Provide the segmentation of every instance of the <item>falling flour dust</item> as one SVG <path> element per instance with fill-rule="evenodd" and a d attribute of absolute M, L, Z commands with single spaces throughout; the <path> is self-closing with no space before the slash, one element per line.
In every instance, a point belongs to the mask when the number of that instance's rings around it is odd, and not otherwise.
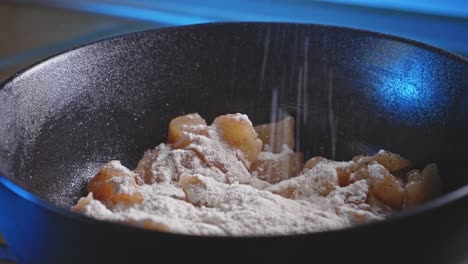
<path fill-rule="evenodd" d="M 116 193 L 131 202 L 113 203 L 94 199 L 92 193 L 82 199 L 71 209 L 97 219 L 121 222 L 156 230 L 194 235 L 243 236 L 283 235 L 332 230 L 384 218 L 389 210 L 382 210 L 382 204 L 367 204 L 369 187 L 367 180 L 358 180 L 345 187 L 335 186 L 327 191 L 327 182 L 338 182 L 337 168 L 347 166 L 350 162 L 321 163 L 310 169 L 305 169 L 297 176 L 272 184 L 258 178 L 247 169 L 250 164 L 239 151 L 225 144 L 214 127 L 208 125 L 208 135 L 190 135 L 191 144 L 182 149 L 174 149 L 168 144 L 161 144 L 154 149 L 147 151 L 135 170 L 129 170 L 118 161 L 111 161 L 102 168 L 101 172 L 120 176 L 110 178 L 108 182 Z M 259 158 L 265 160 L 275 160 L 293 151 L 284 144 L 282 153 L 276 154 L 261 152 Z M 236 118 L 245 119 L 247 116 L 240 115 Z"/>

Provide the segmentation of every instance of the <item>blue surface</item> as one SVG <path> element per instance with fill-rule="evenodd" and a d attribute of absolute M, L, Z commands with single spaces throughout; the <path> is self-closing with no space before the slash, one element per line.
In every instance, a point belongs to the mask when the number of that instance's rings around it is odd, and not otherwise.
<path fill-rule="evenodd" d="M 388 1 L 368 0 L 330 0 L 324 1 L 290 0 L 285 1 L 277 0 L 228 0 L 224 1 L 210 0 L 205 0 L 201 2 L 197 0 L 160 0 L 156 1 L 146 0 L 114 0 L 110 1 L 88 0 L 45 0 L 40 3 L 45 5 L 105 15 L 141 20 L 147 22 L 154 23 L 156 27 L 185 25 L 211 22 L 232 21 L 259 21 L 313 23 L 343 26 L 365 29 L 405 37 L 427 43 L 468 57 L 468 9 L 465 4 L 466 0 L 440 1 L 442 0 L 416 1 L 392 0 Z M 111 35 L 101 29 L 87 35 L 45 47 L 41 47 L 19 54 L 14 54 L 10 57 L 0 59 L 0 69 L 25 61 L 34 56 L 47 56 L 61 51 L 68 48 L 83 44 L 83 40 L 92 41 Z M 126 31 L 118 28 L 108 28 L 115 35 Z M 26 0 L 18 2 L 30 2 Z"/>
<path fill-rule="evenodd" d="M 31 202 L 43 204 L 43 202 L 37 197 L 31 193 L 27 191 L 18 185 L 13 183 L 5 178 L 5 177 L 0 175 L 0 184 L 1 184 L 15 193 L 24 199 L 25 199 Z"/>
<path fill-rule="evenodd" d="M 106 3 L 94 0 L 71 1 L 47 0 L 46 2 L 52 5 L 96 13 L 138 19 L 172 25 L 182 25 L 198 23 L 221 21 L 264 21 L 310 23 L 337 25 L 366 29 L 405 37 L 417 40 L 447 49 L 460 54 L 468 54 L 468 14 L 463 16 L 467 11 L 461 11 L 456 14 L 459 16 L 441 16 L 430 11 L 435 9 L 439 10 L 436 5 L 423 4 L 419 1 L 412 1 L 414 5 L 406 4 L 401 1 L 394 1 L 394 5 L 382 4 L 382 1 L 357 1 L 362 5 L 350 5 L 323 3 L 315 1 L 297 0 L 282 1 L 276 0 L 230 0 L 226 1 L 206 0 L 202 2 L 195 0 L 180 0 L 176 1 L 164 0 L 153 1 L 145 0 L 116 0 Z M 448 6 L 458 10 L 456 3 L 462 4 L 457 0 Z M 401 12 L 404 11 L 413 11 L 419 7 L 418 12 Z M 338 2 L 356 2 L 342 0 Z"/>
<path fill-rule="evenodd" d="M 15 256 L 13 252 L 17 254 L 26 252 L 25 256 L 41 254 L 48 245 L 45 243 L 36 243 L 36 241 L 47 241 L 48 232 L 53 232 L 53 223 L 46 223 L 43 216 L 37 215 L 38 211 L 30 209 L 35 207 L 38 202 L 47 208 L 47 205 L 38 198 L 27 191 L 6 179 L 0 175 L 0 195 L 3 199 L 0 199 L 0 207 L 5 214 L 0 214 L 0 226 L 7 242 L 9 243 L 9 248 L 4 248 L 0 247 L 0 260 L 3 259 L 21 263 L 26 263 L 23 258 Z M 27 229 L 19 228 L 26 223 Z M 36 228 L 40 226 L 48 228 Z M 24 203 L 24 207 L 19 205 Z"/>
<path fill-rule="evenodd" d="M 203 23 L 213 22 L 216 20 L 205 17 L 194 15 L 181 14 L 158 10 L 148 9 L 116 4 L 93 2 L 74 3 L 64 4 L 64 7 L 73 8 L 84 11 L 94 13 L 130 18 L 132 18 L 169 25 L 183 25 Z"/>
<path fill-rule="evenodd" d="M 55 43 L 51 45 L 40 47 L 6 57 L 0 59 L 0 69 L 10 67 L 22 62 L 28 60 L 46 55 L 51 55 L 55 53 L 59 52 L 100 39 L 126 33 L 128 29 L 111 25 L 100 28 L 98 28 L 91 33 L 74 38 L 68 39 L 64 41 Z"/>
<path fill-rule="evenodd" d="M 323 0 L 327 2 L 331 2 L 364 6 L 379 8 L 385 8 L 397 10 L 407 11 L 430 14 L 434 14 L 448 16 L 468 17 L 468 4 L 467 0 L 421 0 Z"/>
<path fill-rule="evenodd" d="M 5 260 L 16 262 L 17 260 L 17 259 L 7 248 L 0 246 L 0 261 Z"/>

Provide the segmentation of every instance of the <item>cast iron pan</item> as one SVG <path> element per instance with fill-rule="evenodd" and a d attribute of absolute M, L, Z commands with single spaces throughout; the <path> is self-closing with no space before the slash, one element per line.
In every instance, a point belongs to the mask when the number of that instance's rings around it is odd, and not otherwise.
<path fill-rule="evenodd" d="M 196 261 L 212 262 L 239 261 L 331 263 L 459 263 L 468 258 L 468 103 L 468 59 L 410 40 L 364 31 L 330 26 L 268 23 L 229 23 L 199 25 L 140 32 L 93 43 L 50 58 L 15 76 L 3 84 L 0 93 L 0 227 L 9 245 L 9 250 L 20 263 L 53 263 L 120 262 L 133 263 L 149 259 L 153 262 L 174 261 L 189 263 Z M 431 161 L 440 165 L 445 195 L 414 210 L 401 213 L 385 221 L 341 230 L 304 235 L 260 238 L 196 237 L 155 232 L 117 224 L 97 221 L 69 212 L 68 208 L 83 194 L 86 178 L 94 174 L 99 166 L 112 159 L 118 159 L 133 169 L 143 152 L 166 140 L 167 126 L 171 118 L 188 112 L 198 112 L 210 121 L 219 114 L 238 112 L 247 113 L 255 123 L 266 122 L 289 113 L 296 118 L 298 143 L 307 156 L 320 155 L 346 161 L 356 154 L 372 154 L 382 148 L 398 153 L 414 161 L 420 167 Z"/>

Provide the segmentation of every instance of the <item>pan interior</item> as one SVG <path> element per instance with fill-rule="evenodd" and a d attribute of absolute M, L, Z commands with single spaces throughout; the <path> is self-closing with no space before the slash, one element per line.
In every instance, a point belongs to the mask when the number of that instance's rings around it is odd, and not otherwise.
<path fill-rule="evenodd" d="M 38 64 L 7 82 L 0 93 L 0 173 L 33 193 L 62 207 L 69 207 L 83 193 L 87 178 L 91 177 L 103 163 L 116 159 L 132 169 L 146 150 L 166 140 L 167 126 L 171 118 L 185 113 L 198 112 L 210 122 L 219 114 L 241 112 L 249 115 L 254 123 L 268 122 L 289 114 L 296 119 L 296 135 L 299 148 L 308 157 L 319 155 L 339 160 L 348 160 L 356 154 L 372 154 L 383 148 L 400 154 L 422 166 L 429 162 L 439 163 L 446 193 L 468 184 L 465 167 L 468 162 L 466 152 L 468 128 L 467 61 L 433 49 L 377 34 L 341 28 L 310 25 L 254 23 L 234 23 L 192 26 L 136 33 L 99 42 L 70 51 Z"/>

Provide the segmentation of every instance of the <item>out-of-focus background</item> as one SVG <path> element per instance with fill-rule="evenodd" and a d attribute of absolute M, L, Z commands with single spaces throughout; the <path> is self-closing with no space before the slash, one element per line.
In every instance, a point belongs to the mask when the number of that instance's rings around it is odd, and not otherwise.
<path fill-rule="evenodd" d="M 162 27 L 221 21 L 284 21 L 304 23 L 317 23 L 346 26 L 371 30 L 402 36 L 431 44 L 468 57 L 468 0 L 325 0 L 321 1 L 303 0 L 150 0 L 0 0 L 0 82 L 4 80 L 27 65 L 61 51 L 92 41 L 129 32 Z"/>

